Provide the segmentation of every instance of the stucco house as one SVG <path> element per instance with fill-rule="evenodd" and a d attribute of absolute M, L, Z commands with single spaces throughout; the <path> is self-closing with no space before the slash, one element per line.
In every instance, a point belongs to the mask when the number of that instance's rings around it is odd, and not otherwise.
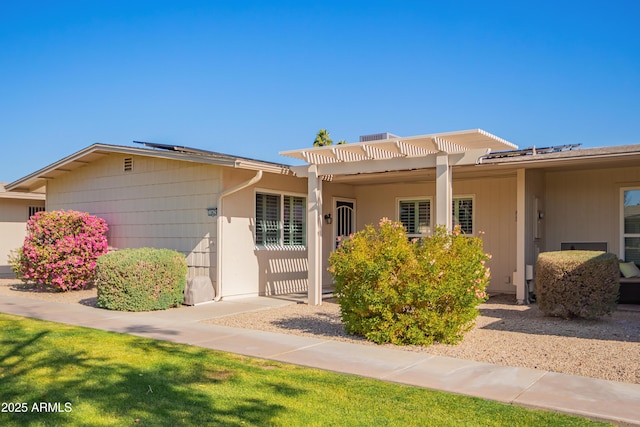
<path fill-rule="evenodd" d="M 6 183 L 0 183 L 0 278 L 13 278 L 15 276 L 8 263 L 8 258 L 11 251 L 18 248 L 23 245 L 26 229 L 26 223 L 31 216 L 36 213 L 45 209 L 45 195 L 43 191 L 35 192 L 24 192 L 18 191 L 8 192 L 5 188 Z"/>
<path fill-rule="evenodd" d="M 539 252 L 575 248 L 603 248 L 626 260 L 640 263 L 640 229 L 635 225 L 640 197 L 640 145 L 586 149 L 570 146 L 518 150 L 516 145 L 480 129 L 406 137 L 384 134 L 368 135 L 355 143 L 287 151 L 280 154 L 304 161 L 303 166 L 289 166 L 190 148 L 151 144 L 141 147 L 95 144 L 8 185 L 7 190 L 28 192 L 46 187 L 47 210 L 72 209 L 90 212 L 106 219 L 110 226 L 108 238 L 113 248 L 150 246 L 174 248 L 187 256 L 190 276 L 208 275 L 215 285 L 217 298 L 308 292 L 310 304 L 321 304 L 323 291 L 332 288 L 327 259 L 338 239 L 384 217 L 402 221 L 411 236 L 427 236 L 437 223 L 449 227 L 459 223 L 466 233 L 474 235 L 482 231 L 485 250 L 492 254 L 490 293 L 514 293 L 519 302 L 526 302 L 532 267 Z"/>

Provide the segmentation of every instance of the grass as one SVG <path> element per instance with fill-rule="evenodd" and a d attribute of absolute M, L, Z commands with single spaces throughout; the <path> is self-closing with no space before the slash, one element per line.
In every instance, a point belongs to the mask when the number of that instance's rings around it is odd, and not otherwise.
<path fill-rule="evenodd" d="M 603 425 L 581 418 L 523 408 L 480 399 L 301 367 L 266 360 L 250 358 L 189 346 L 8 315 L 0 314 L 0 400 L 3 404 L 2 410 L 16 410 L 9 403 L 27 403 L 27 412 L 0 412 L 0 426 L 51 426 L 55 425 L 108 426 L 114 425 L 187 426 L 372 426 L 466 426 L 572 426 Z M 48 405 L 47 409 L 61 412 L 38 412 L 40 401 Z"/>

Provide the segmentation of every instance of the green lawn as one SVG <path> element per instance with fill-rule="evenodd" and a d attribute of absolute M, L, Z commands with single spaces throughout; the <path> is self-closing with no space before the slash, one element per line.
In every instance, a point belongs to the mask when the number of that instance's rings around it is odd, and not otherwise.
<path fill-rule="evenodd" d="M 359 426 L 462 426 L 570 426 L 599 425 L 588 420 L 423 389 L 234 355 L 194 347 L 7 315 L 0 313 L 0 399 L 2 406 L 0 426 L 76 425 L 81 426 L 142 425 L 155 426 L 202 425 L 227 426 Z M 16 413 L 17 408 L 27 412 Z"/>

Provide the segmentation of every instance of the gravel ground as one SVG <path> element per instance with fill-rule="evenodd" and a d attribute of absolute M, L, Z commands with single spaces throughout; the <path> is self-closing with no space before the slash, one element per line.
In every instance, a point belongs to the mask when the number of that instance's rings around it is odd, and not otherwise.
<path fill-rule="evenodd" d="M 516 305 L 514 296 L 498 295 L 479 307 L 481 314 L 477 319 L 475 328 L 467 333 L 462 342 L 456 345 L 437 344 L 429 347 L 406 346 L 401 348 L 407 351 L 418 351 L 433 354 L 502 365 L 524 367 L 623 382 L 640 384 L 640 306 L 620 305 L 613 315 L 596 321 L 572 320 L 544 317 L 535 305 Z M 369 345 L 377 345 L 345 333 L 341 322 L 339 305 L 333 300 L 325 300 L 322 306 L 315 307 L 304 304 L 294 304 L 280 308 L 215 319 L 208 321 L 220 325 L 354 342 Z M 22 285 L 10 280 L 0 280 L 0 296 L 8 294 L 25 297 L 95 306 L 96 290 L 92 289 L 62 293 L 39 291 L 28 285 Z"/>

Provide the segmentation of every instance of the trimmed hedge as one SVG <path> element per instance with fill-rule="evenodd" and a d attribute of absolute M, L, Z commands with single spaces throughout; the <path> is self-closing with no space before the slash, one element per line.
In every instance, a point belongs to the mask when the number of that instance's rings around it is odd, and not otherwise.
<path fill-rule="evenodd" d="M 142 248 L 138 249 L 125 249 L 107 254 L 98 259 L 97 270 L 97 306 L 104 308 L 122 311 L 139 311 L 162 310 L 182 304 L 184 297 L 184 291 L 186 282 L 187 264 L 184 255 L 176 251 L 165 249 Z"/>
<path fill-rule="evenodd" d="M 536 267 L 536 282 L 535 286 L 538 306 L 545 315 L 566 318 L 579 318 L 596 319 L 605 315 L 609 315 L 615 310 L 619 287 L 619 274 L 618 260 L 615 254 L 598 251 L 576 251 L 545 252 L 539 255 Z"/>

